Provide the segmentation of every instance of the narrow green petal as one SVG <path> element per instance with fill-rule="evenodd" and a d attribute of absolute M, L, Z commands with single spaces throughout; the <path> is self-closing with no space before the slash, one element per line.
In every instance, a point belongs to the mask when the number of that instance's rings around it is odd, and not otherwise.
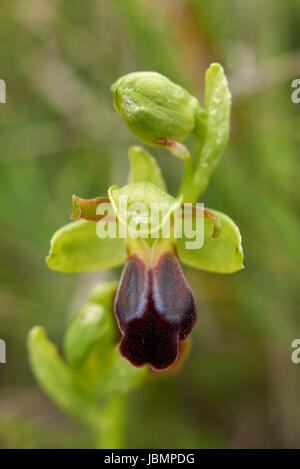
<path fill-rule="evenodd" d="M 126 252 L 124 240 L 116 238 L 110 238 L 100 239 L 97 235 L 96 231 L 97 223 L 89 222 L 84 220 L 80 220 L 67 224 L 55 233 L 51 241 L 51 245 L 49 254 L 46 260 L 48 267 L 54 270 L 62 272 L 79 272 L 104 270 L 121 265 L 126 261 Z"/>
<path fill-rule="evenodd" d="M 217 239 L 212 238 L 214 228 L 212 219 L 204 217 L 204 243 L 202 248 L 198 249 L 187 249 L 185 245 L 186 241 L 192 241 L 185 238 L 177 239 L 177 245 L 179 257 L 182 263 L 195 268 L 217 273 L 233 273 L 243 268 L 243 254 L 240 231 L 237 226 L 229 217 L 222 213 L 212 210 L 222 225 L 221 232 Z"/>
<path fill-rule="evenodd" d="M 74 220 L 83 219 L 88 221 L 92 221 L 94 222 L 99 221 L 106 215 L 104 214 L 100 215 L 96 212 L 100 204 L 108 204 L 109 202 L 108 197 L 98 197 L 91 199 L 86 199 L 79 197 L 74 194 L 72 197 L 72 210 L 71 219 Z"/>
<path fill-rule="evenodd" d="M 131 165 L 131 169 L 129 179 L 129 183 L 145 181 L 151 182 L 159 187 L 164 191 L 166 191 L 166 187 L 165 182 L 162 175 L 161 170 L 157 163 L 155 158 L 141 147 L 137 146 L 132 146 L 129 151 L 129 157 Z"/>

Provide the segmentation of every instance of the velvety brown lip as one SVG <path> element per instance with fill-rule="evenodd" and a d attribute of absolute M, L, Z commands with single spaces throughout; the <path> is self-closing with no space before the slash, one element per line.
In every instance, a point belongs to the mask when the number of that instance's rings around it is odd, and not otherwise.
<path fill-rule="evenodd" d="M 124 269 L 115 301 L 115 314 L 123 336 L 120 346 L 120 353 L 135 366 L 141 366 L 148 365 L 157 370 L 164 370 L 171 367 L 175 363 L 178 356 L 178 349 L 179 341 L 185 339 L 192 330 L 197 318 L 197 313 L 193 296 L 180 264 L 176 256 L 170 252 L 165 252 L 151 269 L 147 268 L 144 262 L 136 255 L 132 255 L 128 260 Z"/>

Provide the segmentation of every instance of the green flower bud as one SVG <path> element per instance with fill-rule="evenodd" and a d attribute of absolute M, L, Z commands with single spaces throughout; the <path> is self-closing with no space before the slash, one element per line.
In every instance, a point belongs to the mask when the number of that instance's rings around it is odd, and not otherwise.
<path fill-rule="evenodd" d="M 120 78 L 111 88 L 114 98 L 114 105 L 116 109 L 121 115 L 129 128 L 140 140 L 151 146 L 166 146 L 167 141 L 182 143 L 194 129 L 196 114 L 200 106 L 198 100 L 192 96 L 182 87 L 173 83 L 169 79 L 158 73 L 152 72 L 138 72 L 126 75 Z"/>

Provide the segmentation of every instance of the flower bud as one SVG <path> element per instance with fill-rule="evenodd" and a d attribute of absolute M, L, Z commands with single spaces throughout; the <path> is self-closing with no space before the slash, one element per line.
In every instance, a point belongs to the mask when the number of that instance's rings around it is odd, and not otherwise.
<path fill-rule="evenodd" d="M 126 75 L 120 78 L 112 87 L 115 108 L 120 113 L 130 130 L 142 141 L 151 146 L 165 146 L 164 141 L 170 140 L 176 142 L 182 143 L 194 129 L 196 113 L 200 106 L 198 100 L 192 96 L 182 87 L 173 83 L 169 79 L 158 73 L 152 72 L 138 72 Z"/>

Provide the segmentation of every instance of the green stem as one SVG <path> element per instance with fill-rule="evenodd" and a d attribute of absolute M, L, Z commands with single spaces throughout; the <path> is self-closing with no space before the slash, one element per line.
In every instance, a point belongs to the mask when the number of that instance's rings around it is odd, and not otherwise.
<path fill-rule="evenodd" d="M 192 156 L 185 161 L 185 168 L 180 188 L 179 193 L 184 195 L 184 202 L 196 203 L 201 194 L 204 192 L 208 184 L 209 178 L 208 171 L 209 173 L 209 168 L 204 164 L 201 158 L 201 154 L 205 140 L 207 120 L 207 112 L 200 105 L 196 114 L 196 119 L 194 133 L 196 141 L 196 156 L 197 161 L 195 166 Z"/>
<path fill-rule="evenodd" d="M 194 172 L 191 185 L 194 189 L 194 192 L 196 200 L 204 193 L 208 185 L 209 180 L 212 172 L 212 169 L 203 162 L 200 158 L 197 167 Z"/>
<path fill-rule="evenodd" d="M 186 160 L 185 161 L 185 166 L 183 175 L 181 183 L 179 190 L 178 195 L 183 195 L 184 197 L 183 202 L 187 202 L 194 203 L 194 188 L 192 183 L 194 170 L 194 164 L 192 156 L 189 156 L 191 157 Z"/>
<path fill-rule="evenodd" d="M 123 449 L 125 446 L 125 432 L 126 410 L 126 404 L 124 396 L 116 396 L 111 399 L 103 411 L 103 415 L 99 423 L 99 427 L 95 430 L 95 449 Z"/>
<path fill-rule="evenodd" d="M 201 161 L 199 161 L 197 167 L 194 167 L 194 163 L 192 157 L 185 161 L 185 167 L 178 195 L 182 194 L 184 197 L 184 202 L 191 203 L 196 203 L 200 196 L 203 194 L 207 187 L 211 171 L 206 166 L 201 164 Z"/>

